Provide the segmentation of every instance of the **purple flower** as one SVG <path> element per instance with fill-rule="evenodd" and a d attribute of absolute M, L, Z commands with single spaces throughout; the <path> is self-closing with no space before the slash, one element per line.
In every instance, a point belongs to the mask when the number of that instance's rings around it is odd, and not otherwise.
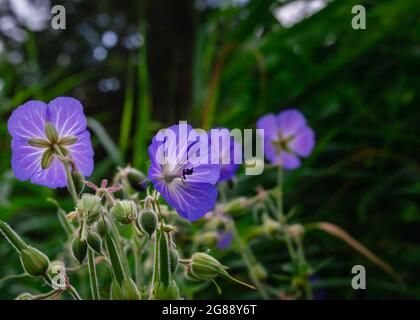
<path fill-rule="evenodd" d="M 209 151 L 214 164 L 216 162 L 220 164 L 220 173 L 219 182 L 232 179 L 239 167 L 239 164 L 235 163 L 235 150 L 240 150 L 242 153 L 241 147 L 234 139 L 230 134 L 229 130 L 225 128 L 215 128 L 210 131 L 208 135 L 209 137 L 209 145 L 214 147 L 210 147 Z M 218 138 L 218 146 L 215 147 L 215 140 L 213 144 L 212 143 L 212 132 L 217 135 L 213 136 Z"/>
<path fill-rule="evenodd" d="M 149 156 L 151 160 L 151 165 L 148 172 L 148 177 L 152 182 L 155 188 L 172 207 L 183 217 L 190 221 L 194 221 L 202 217 L 214 207 L 217 197 L 217 190 L 215 185 L 219 178 L 220 166 L 208 163 L 207 158 L 207 152 L 203 158 L 207 161 L 193 161 L 191 152 L 198 140 L 189 141 L 188 136 L 198 134 L 190 125 L 182 124 L 180 125 L 174 125 L 165 130 L 165 138 L 161 139 L 158 134 L 154 136 L 151 144 L 148 149 Z M 207 151 L 207 134 L 204 132 L 206 141 L 205 146 Z M 172 132 L 172 138 L 166 135 Z"/>
<path fill-rule="evenodd" d="M 86 176 L 90 176 L 93 170 L 93 150 L 90 139 L 90 135 L 86 128 L 86 120 L 81 103 L 74 98 L 60 97 L 53 100 L 49 104 L 39 101 L 29 101 L 14 110 L 8 121 L 8 130 L 12 138 L 12 168 L 15 175 L 18 179 L 24 181 L 29 179 L 32 183 L 53 188 L 63 187 L 67 186 L 67 180 L 65 168 L 62 162 L 59 158 L 63 156 L 70 158 L 74 167 Z"/>
<path fill-rule="evenodd" d="M 217 248 L 222 250 L 227 248 L 231 245 L 233 240 L 233 236 L 234 236 L 232 231 L 219 231 L 218 236 L 219 239 L 217 244 Z"/>
<path fill-rule="evenodd" d="M 265 156 L 271 163 L 282 166 L 286 169 L 292 170 L 300 167 L 301 163 L 299 157 L 308 157 L 312 152 L 315 142 L 315 135 L 313 130 L 307 126 L 306 121 L 302 113 L 294 109 L 290 109 L 283 111 L 277 115 L 269 114 L 262 117 L 257 121 L 257 129 L 264 129 L 264 148 Z"/>

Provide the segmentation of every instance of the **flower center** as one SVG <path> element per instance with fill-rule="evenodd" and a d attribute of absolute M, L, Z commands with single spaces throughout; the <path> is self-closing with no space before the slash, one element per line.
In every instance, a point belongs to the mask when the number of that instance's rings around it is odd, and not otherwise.
<path fill-rule="evenodd" d="M 44 149 L 41 164 L 42 169 L 48 168 L 51 164 L 54 156 L 67 156 L 69 152 L 66 147 L 75 144 L 77 141 L 77 137 L 72 135 L 68 136 L 60 137 L 59 136 L 56 129 L 50 122 L 45 123 L 44 131 L 47 139 L 35 137 L 28 140 L 28 144 L 33 147 Z"/>
<path fill-rule="evenodd" d="M 279 139 L 274 141 L 272 141 L 272 144 L 275 149 L 277 154 L 284 150 L 284 151 L 291 152 L 290 147 L 289 149 L 288 144 L 292 141 L 294 137 L 293 135 L 286 138 L 285 138 L 280 135 L 279 134 Z"/>
<path fill-rule="evenodd" d="M 174 179 L 179 178 L 183 181 L 184 185 L 187 178 L 187 176 L 193 175 L 194 169 L 193 167 L 189 168 L 186 168 L 182 170 L 183 171 L 175 174 L 168 173 L 164 174 L 164 179 L 167 183 L 171 183 Z"/>

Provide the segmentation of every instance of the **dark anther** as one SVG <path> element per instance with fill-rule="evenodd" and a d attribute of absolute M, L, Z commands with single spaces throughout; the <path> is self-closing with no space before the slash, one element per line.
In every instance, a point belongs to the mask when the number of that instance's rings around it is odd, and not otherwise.
<path fill-rule="evenodd" d="M 193 167 L 190 169 L 183 169 L 183 173 L 182 174 L 183 180 L 186 180 L 186 177 L 184 176 L 188 175 L 192 175 L 193 173 Z"/>

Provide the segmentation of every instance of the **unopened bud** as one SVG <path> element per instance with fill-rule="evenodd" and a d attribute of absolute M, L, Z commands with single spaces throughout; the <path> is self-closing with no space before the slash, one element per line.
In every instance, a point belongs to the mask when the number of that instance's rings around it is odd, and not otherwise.
<path fill-rule="evenodd" d="M 86 238 L 88 246 L 93 250 L 99 254 L 101 254 L 102 246 L 102 241 L 100 237 L 96 232 L 90 231 L 87 236 Z"/>
<path fill-rule="evenodd" d="M 98 196 L 90 194 L 83 194 L 80 200 L 79 200 L 77 208 L 79 213 L 83 216 L 87 217 L 87 223 L 90 224 L 96 221 L 97 221 L 100 216 L 102 211 L 102 207 L 101 198 Z"/>
<path fill-rule="evenodd" d="M 86 257 L 88 247 L 86 239 L 82 237 L 81 238 L 78 231 L 73 239 L 72 246 L 71 245 L 72 251 L 72 253 L 75 259 L 81 264 L 82 264 Z"/>
<path fill-rule="evenodd" d="M 191 258 L 191 272 L 197 279 L 204 280 L 210 280 L 220 275 L 227 275 L 227 270 L 226 272 L 227 267 L 223 265 L 217 260 L 211 256 L 207 254 L 203 253 L 194 253 Z"/>
<path fill-rule="evenodd" d="M 26 243 L 25 243 L 22 239 L 9 225 L 3 221 L 0 220 L 0 234 L 1 234 L 5 237 L 7 241 L 9 241 L 12 245 L 18 252 L 27 247 Z"/>
<path fill-rule="evenodd" d="M 233 216 L 238 216 L 244 213 L 248 207 L 249 205 L 249 200 L 248 200 L 244 197 L 239 197 L 229 202 L 224 205 L 224 213 Z"/>
<path fill-rule="evenodd" d="M 48 257 L 40 251 L 34 247 L 28 246 L 20 251 L 20 259 L 23 267 L 27 274 L 34 277 L 39 276 L 46 274 L 50 264 Z"/>
<path fill-rule="evenodd" d="M 123 224 L 129 224 L 134 220 L 137 218 L 137 206 L 135 202 L 128 200 L 118 200 L 111 209 L 111 213 L 117 221 Z"/>
<path fill-rule="evenodd" d="M 199 279 L 193 274 L 191 270 L 191 266 L 189 265 L 185 267 L 185 272 L 184 274 L 187 279 L 191 281 L 200 281 L 200 279 Z"/>
<path fill-rule="evenodd" d="M 140 212 L 138 220 L 139 225 L 144 232 L 145 232 L 151 237 L 152 235 L 156 230 L 158 222 L 156 214 L 153 210 L 149 209 L 145 209 Z"/>

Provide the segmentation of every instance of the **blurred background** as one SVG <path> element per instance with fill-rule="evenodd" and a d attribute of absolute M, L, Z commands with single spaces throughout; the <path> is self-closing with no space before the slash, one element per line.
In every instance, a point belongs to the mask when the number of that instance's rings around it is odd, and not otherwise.
<path fill-rule="evenodd" d="M 259 116 L 291 107 L 301 109 L 317 136 L 316 150 L 298 171 L 288 172 L 285 178 L 285 206 L 296 210 L 295 220 L 301 222 L 330 221 L 342 227 L 392 266 L 407 283 L 403 286 L 341 241 L 315 230 L 305 237 L 308 259 L 313 266 L 322 265 L 314 282 L 319 297 L 327 299 L 349 299 L 420 298 L 420 245 L 420 174 L 419 170 L 420 148 L 420 77 L 420 10 L 417 2 L 410 0 L 281 0 L 192 0 L 96 1 L 0 0 L 0 219 L 7 221 L 27 240 L 53 257 L 57 255 L 65 239 L 56 218 L 54 206 L 44 200 L 49 197 L 57 198 L 65 209 L 72 207 L 65 190 L 52 190 L 15 180 L 10 168 L 10 137 L 7 131 L 7 119 L 13 109 L 31 98 L 48 101 L 58 96 L 74 96 L 84 103 L 95 148 L 95 172 L 90 180 L 97 182 L 106 177 L 112 179 L 117 167 L 129 163 L 144 171 L 147 167 L 147 147 L 153 134 L 162 127 L 184 119 L 199 127 L 253 128 Z M 280 293 L 286 285 L 280 278 L 287 256 L 283 243 L 261 237 L 247 242 L 271 274 L 270 282 Z M 222 280 L 223 295 L 219 296 L 213 287 L 187 286 L 189 298 L 258 298 L 252 293 Z M 270 186 L 274 184 L 275 173 L 268 169 L 257 177 L 242 176 L 236 179 L 231 195 L 254 195 L 256 185 Z M 0 239 L 0 278 L 21 273 L 18 256 L 4 239 Z M 0 298 L 10 299 L 41 284 L 34 280 L 23 278 L 0 282 Z M 236 251 L 215 249 L 215 255 L 246 279 L 247 274 Z M 352 265 L 363 264 L 367 271 L 367 290 L 353 290 L 350 285 Z M 366 6 L 367 30 L 355 30 L 351 28 L 352 7 L 358 4 Z M 58 3 L 66 8 L 66 30 L 53 30 L 51 26 L 51 7 Z M 256 224 L 251 213 L 238 218 L 239 231 L 246 238 Z"/>

